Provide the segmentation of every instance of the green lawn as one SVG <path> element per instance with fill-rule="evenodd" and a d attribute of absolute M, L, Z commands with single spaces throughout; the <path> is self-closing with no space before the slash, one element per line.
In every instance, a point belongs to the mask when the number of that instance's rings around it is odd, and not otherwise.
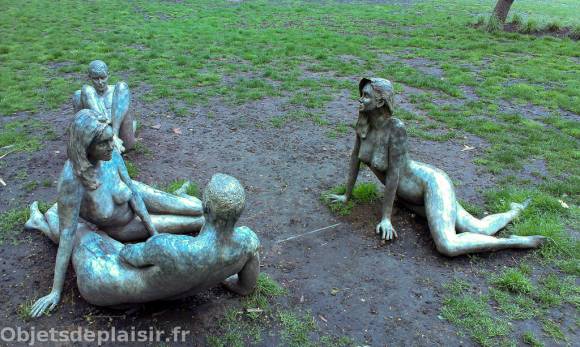
<path fill-rule="evenodd" d="M 397 110 L 397 115 L 406 121 L 417 120 L 420 125 L 409 125 L 409 134 L 433 141 L 447 141 L 470 133 L 491 144 L 475 162 L 501 178 L 499 187 L 486 193 L 488 211 L 506 210 L 508 202 L 533 197 L 530 209 L 507 231 L 522 235 L 542 232 L 553 241 L 533 256 L 547 269 L 552 269 L 565 285 L 574 287 L 552 300 L 539 294 L 551 283 L 540 275 L 522 273 L 501 283 L 497 278 L 489 278 L 490 294 L 476 294 L 446 300 L 444 316 L 482 344 L 504 343 L 515 336 L 506 322 L 516 319 L 502 311 L 501 305 L 527 309 L 530 300 L 544 304 L 542 310 L 525 313 L 543 321 L 546 333 L 560 341 L 556 324 L 548 318 L 549 308 L 572 304 L 578 307 L 578 288 L 574 283 L 580 271 L 578 239 L 570 234 L 580 223 L 580 145 L 580 44 L 573 40 L 508 33 L 487 33 L 470 25 L 489 14 L 496 0 L 418 1 L 410 5 L 287 1 L 205 1 L 162 2 L 152 1 L 27 1 L 3 0 L 0 13 L 0 115 L 56 109 L 68 101 L 73 90 L 80 88 L 88 62 L 97 58 L 107 62 L 114 80 L 129 74 L 132 88 L 148 86 L 152 89 L 142 97 L 146 102 L 163 98 L 186 106 L 207 103 L 214 97 L 235 104 L 268 97 L 287 96 L 287 111 L 267 124 L 280 129 L 290 122 L 309 120 L 316 126 L 327 127 L 329 140 L 349 134 L 348 125 L 323 116 L 325 105 L 340 91 L 349 89 L 354 99 L 357 91 L 348 79 L 368 73 L 393 80 L 399 93 L 403 85 L 421 89 L 419 94 L 406 96 L 415 110 Z M 517 0 L 511 11 L 525 22 L 579 28 L 580 1 Z M 36 151 L 42 138 L 24 136 L 39 127 L 34 121 L 5 123 L 0 134 L 0 148 L 15 141 L 16 148 L 0 149 L 0 156 L 10 150 Z M 536 172 L 540 183 L 520 178 L 521 169 L 533 160 L 545 161 L 546 173 Z M 495 329 L 482 330 L 480 321 L 461 322 L 462 315 L 471 315 L 470 311 L 485 312 L 486 322 Z M 15 210 L 0 219 L 2 234 L 23 218 Z M 508 285 L 519 275 L 530 282 L 530 291 L 513 293 Z M 430 62 L 441 72 L 441 76 L 423 73 L 417 59 Z M 531 345 L 538 338 L 528 331 L 518 339 Z M 281 312 L 279 320 L 290 325 L 296 317 Z M 187 116 L 180 105 L 172 108 L 177 116 Z M 433 127 L 445 127 L 446 133 L 431 133 Z M 528 110 L 540 110 L 541 116 L 531 117 Z"/>

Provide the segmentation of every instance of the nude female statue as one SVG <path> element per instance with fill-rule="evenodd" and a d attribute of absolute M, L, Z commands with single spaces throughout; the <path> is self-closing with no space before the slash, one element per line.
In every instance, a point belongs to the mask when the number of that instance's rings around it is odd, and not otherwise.
<path fill-rule="evenodd" d="M 111 122 L 113 129 L 115 145 L 121 153 L 134 147 L 135 139 L 135 125 L 131 114 L 129 110 L 131 96 L 128 86 L 124 81 L 118 82 L 113 86 L 107 83 L 109 76 L 107 64 L 100 60 L 95 60 L 90 63 L 88 69 L 88 77 L 93 85 L 83 85 L 82 89 L 75 92 L 73 96 L 73 106 L 75 114 L 82 109 L 90 109 L 99 113 L 106 115 Z"/>
<path fill-rule="evenodd" d="M 38 317 L 47 309 L 55 308 L 60 299 L 66 272 L 73 249 L 75 234 L 81 217 L 97 226 L 102 232 L 119 241 L 133 241 L 142 240 L 159 232 L 170 233 L 189 233 L 199 231 L 204 223 L 201 201 L 195 197 L 177 196 L 157 190 L 130 178 L 123 160 L 113 143 L 114 132 L 108 120 L 103 114 L 87 109 L 83 109 L 77 113 L 69 129 L 69 139 L 67 147 L 68 159 L 63 168 L 58 185 L 58 202 L 43 215 L 39 211 L 36 202 L 32 204 L 30 217 L 24 228 L 39 230 L 59 245 L 57 254 L 52 291 L 33 305 L 31 313 L 33 317 Z"/>
<path fill-rule="evenodd" d="M 74 238 L 72 261 L 77 278 L 77 284 L 82 297 L 93 305 L 119 307 L 127 304 L 176 299 L 213 286 L 222 282 L 230 290 L 241 295 L 251 294 L 256 284 L 260 267 L 258 250 L 260 245 L 257 235 L 247 227 L 234 227 L 245 206 L 245 194 L 242 185 L 233 177 L 222 174 L 215 174 L 205 189 L 203 198 L 204 214 L 206 222 L 198 236 L 163 234 L 154 235 L 145 242 L 124 245 L 100 231 L 92 231 L 85 225 L 79 225 Z"/>
<path fill-rule="evenodd" d="M 382 239 L 390 240 L 398 235 L 390 222 L 395 195 L 401 203 L 427 219 L 437 250 L 447 256 L 455 256 L 468 253 L 498 250 L 508 248 L 537 248 L 546 238 L 542 236 L 520 236 L 512 235 L 507 238 L 498 238 L 491 236 L 504 227 L 524 210 L 530 202 L 512 203 L 510 211 L 488 216 L 480 220 L 469 214 L 457 201 L 451 179 L 441 170 L 430 165 L 412 160 L 408 154 L 407 136 L 403 122 L 392 116 L 394 101 L 393 89 L 390 81 L 379 78 L 363 78 L 359 83 L 360 103 L 355 142 L 351 157 L 345 195 L 330 195 L 331 201 L 346 202 L 350 198 L 358 175 L 360 162 L 364 162 L 384 185 L 383 218 L 376 228 L 376 233 L 381 235 Z"/>

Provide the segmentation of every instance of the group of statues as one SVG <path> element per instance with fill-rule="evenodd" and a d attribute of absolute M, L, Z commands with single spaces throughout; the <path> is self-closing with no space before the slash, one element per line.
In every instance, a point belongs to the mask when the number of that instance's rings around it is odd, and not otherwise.
<path fill-rule="evenodd" d="M 224 174 L 215 174 L 205 188 L 202 201 L 186 194 L 187 183 L 171 195 L 130 178 L 121 153 L 135 144 L 135 123 L 130 112 L 130 92 L 126 83 L 120 82 L 113 86 L 107 84 L 108 70 L 105 63 L 97 60 L 90 63 L 88 73 L 93 86 L 86 85 L 73 96 L 75 115 L 68 132 L 67 159 L 59 179 L 57 203 L 45 213 L 41 213 L 36 202 L 31 205 L 31 214 L 24 228 L 40 231 L 58 245 L 52 290 L 33 305 L 30 315 L 37 317 L 54 308 L 60 301 L 66 272 L 71 259 L 76 274 L 79 291 L 86 300 L 94 305 L 114 307 L 157 300 L 176 299 L 221 283 L 230 290 L 241 295 L 253 292 L 259 273 L 259 238 L 250 228 L 234 227 L 245 206 L 245 191 L 239 180 Z M 403 122 L 393 117 L 394 93 L 390 81 L 379 78 L 363 78 L 359 83 L 360 108 L 345 195 L 330 195 L 334 201 L 347 202 L 351 197 L 361 162 L 367 165 L 384 185 L 383 216 L 375 231 L 384 239 L 390 240 L 398 236 L 390 220 L 395 197 L 400 203 L 426 218 L 438 252 L 448 256 L 510 248 L 532 248 L 538 246 L 546 239 L 542 236 L 512 236 L 500 239 L 493 236 L 524 210 L 529 202 L 511 204 L 510 211 L 478 219 L 469 214 L 457 201 L 451 180 L 444 172 L 432 166 L 412 160 L 409 156 L 406 131 Z"/>

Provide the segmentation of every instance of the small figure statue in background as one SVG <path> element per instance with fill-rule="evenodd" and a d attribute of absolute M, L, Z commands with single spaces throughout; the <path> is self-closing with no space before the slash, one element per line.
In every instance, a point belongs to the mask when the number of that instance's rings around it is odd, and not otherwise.
<path fill-rule="evenodd" d="M 542 236 L 520 236 L 512 235 L 507 238 L 499 238 L 492 236 L 504 227 L 524 210 L 530 202 L 511 203 L 511 211 L 488 216 L 480 220 L 468 213 L 457 201 L 452 181 L 445 172 L 430 165 L 412 160 L 408 154 L 407 134 L 403 122 L 392 116 L 394 105 L 394 93 L 390 81 L 379 78 L 363 78 L 359 83 L 360 104 L 354 148 L 351 157 L 345 195 L 329 195 L 333 201 L 346 202 L 350 198 L 358 175 L 360 163 L 365 163 L 385 186 L 383 201 L 383 218 L 376 228 L 376 233 L 381 235 L 382 239 L 390 240 L 398 236 L 391 223 L 392 207 L 396 196 L 403 205 L 426 218 L 437 249 L 442 254 L 449 256 L 511 248 L 536 248 L 547 239 Z"/>
<path fill-rule="evenodd" d="M 121 153 L 132 148 L 135 143 L 135 136 L 136 124 L 129 110 L 131 98 L 129 87 L 124 81 L 118 82 L 113 86 L 108 84 L 109 73 L 107 65 L 102 60 L 94 60 L 89 64 L 88 75 L 92 85 L 83 85 L 82 89 L 75 92 L 73 96 L 73 106 L 75 114 L 82 109 L 90 109 L 94 111 L 105 115 L 110 121 L 112 125 L 115 137 L 114 141 L 117 148 Z"/>

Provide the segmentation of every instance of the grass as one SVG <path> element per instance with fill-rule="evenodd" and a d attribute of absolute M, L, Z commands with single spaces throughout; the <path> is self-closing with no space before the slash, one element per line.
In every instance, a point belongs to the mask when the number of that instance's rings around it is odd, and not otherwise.
<path fill-rule="evenodd" d="M 17 237 L 23 229 L 24 224 L 28 218 L 29 214 L 29 211 L 27 207 L 21 208 L 14 208 L 0 214 L 0 245 L 4 244 L 5 242 L 9 241 L 13 243 L 17 241 Z"/>
<path fill-rule="evenodd" d="M 15 120 L 3 124 L 0 133 L 0 157 L 17 152 L 30 152 L 38 150 L 41 146 L 41 141 L 45 139 L 54 139 L 54 132 L 51 126 L 38 120 L 30 119 L 24 120 Z"/>
<path fill-rule="evenodd" d="M 333 202 L 328 197 L 329 194 L 335 194 L 340 195 L 345 194 L 346 188 L 343 184 L 323 193 L 321 197 L 322 202 L 328 206 L 332 212 L 342 216 L 349 215 L 356 204 L 369 204 L 376 200 L 379 196 L 378 187 L 373 183 L 360 183 L 355 185 L 352 193 L 352 197 L 347 203 Z"/>
<path fill-rule="evenodd" d="M 56 110 L 69 102 L 71 93 L 87 81 L 84 75 L 89 60 L 104 59 L 111 69 L 111 84 L 126 76 L 132 89 L 147 84 L 149 92 L 142 94 L 142 103 L 165 99 L 176 117 L 190 117 L 192 106 L 208 104 L 217 98 L 233 105 L 269 98 L 283 99 L 280 114 L 266 121 L 280 130 L 290 122 L 307 121 L 324 128 L 331 142 L 352 131 L 332 115 L 325 116 L 325 105 L 346 89 L 356 99 L 355 77 L 369 74 L 391 79 L 399 94 L 407 86 L 423 89 L 415 96 L 405 96 L 418 112 L 396 109 L 396 116 L 406 120 L 410 135 L 433 141 L 461 141 L 464 134 L 480 137 L 486 145 L 477 153 L 476 164 L 491 173 L 504 178 L 496 188 L 487 192 L 485 209 L 461 203 L 477 216 L 509 209 L 509 202 L 532 197 L 532 206 L 503 233 L 520 235 L 543 234 L 551 241 L 536 253 L 537 261 L 547 268 L 554 267 L 558 281 L 553 278 L 540 279 L 520 269 L 511 270 L 517 276 L 498 275 L 494 301 L 505 313 L 511 309 L 517 312 L 506 320 L 535 313 L 527 309 L 530 299 L 544 307 L 578 304 L 570 289 L 553 289 L 556 282 L 569 287 L 569 278 L 580 273 L 578 241 L 567 232 L 579 224 L 580 178 L 578 143 L 580 132 L 577 120 L 567 114 L 580 114 L 580 71 L 577 67 L 578 43 L 569 39 L 477 30 L 470 25 L 477 17 L 481 27 L 486 22 L 494 2 L 473 0 L 457 2 L 427 0 L 408 5 L 286 1 L 276 2 L 262 0 L 238 2 L 201 0 L 185 2 L 132 1 L 130 6 L 121 1 L 83 2 L 69 0 L 53 2 L 7 0 L 0 14 L 0 115 L 15 116 L 0 125 L 0 153 L 37 151 L 45 140 L 54 139 L 54 132 L 40 121 L 22 118 L 18 112 Z M 572 0 L 552 1 L 516 1 L 511 9 L 513 23 L 529 34 L 544 29 L 573 28 L 573 33 L 580 33 L 578 18 L 580 4 Z M 17 209 L 0 214 L 0 240 L 9 239 L 24 215 Z M 538 183 L 517 178 L 527 165 L 540 160 L 546 171 L 536 175 Z M 486 343 L 506 336 L 492 337 L 494 317 L 483 321 L 475 339 Z M 415 64 L 418 58 L 432 63 L 441 70 L 441 77 L 425 72 Z M 361 202 L 379 198 L 376 187 L 373 192 L 361 193 Z M 356 200 L 337 208 L 336 213 L 349 214 Z M 480 300 L 464 298 L 471 308 L 484 308 Z M 137 147 L 135 152 L 148 156 L 152 151 Z M 207 113 L 208 120 L 219 119 L 212 110 Z M 526 290 L 526 278 L 532 285 L 531 292 Z M 139 175 L 135 165 L 130 176 Z M 16 178 L 25 180 L 26 170 Z M 240 343 L 234 335 L 229 342 Z"/>
<path fill-rule="evenodd" d="M 17 313 L 20 319 L 26 322 L 30 321 L 32 319 L 31 314 L 32 307 L 35 302 L 35 300 L 28 300 L 18 306 Z"/>
<path fill-rule="evenodd" d="M 246 346 L 261 343 L 264 330 L 269 329 L 274 325 L 279 329 L 281 338 L 285 346 L 298 347 L 318 346 L 343 347 L 355 345 L 352 339 L 346 336 L 339 337 L 322 334 L 310 312 L 305 313 L 295 308 L 290 309 L 281 307 L 274 302 L 275 298 L 287 295 L 288 291 L 267 275 L 262 273 L 259 277 L 255 291 L 250 295 L 242 299 L 241 310 L 235 307 L 228 309 L 217 325 L 220 329 L 220 334 L 212 335 L 207 338 L 207 344 L 212 347 Z"/>
<path fill-rule="evenodd" d="M 508 268 L 500 274 L 492 277 L 491 283 L 495 286 L 501 289 L 506 290 L 518 294 L 529 294 L 534 289 L 529 278 L 523 273 L 518 269 Z"/>
<path fill-rule="evenodd" d="M 138 177 L 139 173 L 139 169 L 135 163 L 127 159 L 125 159 L 125 165 L 127 169 L 127 171 L 129 175 L 132 179 L 136 179 Z"/>
<path fill-rule="evenodd" d="M 543 347 L 544 345 L 541 341 L 537 339 L 537 338 L 532 332 L 528 331 L 529 332 L 525 332 L 522 336 L 522 341 L 526 344 L 533 347 Z"/>
<path fill-rule="evenodd" d="M 510 326 L 506 320 L 494 317 L 485 297 L 471 294 L 470 286 L 467 282 L 457 279 L 447 284 L 446 288 L 448 292 L 443 301 L 443 307 L 440 315 L 445 319 L 465 330 L 475 341 L 483 346 L 487 346 L 491 345 L 495 338 L 508 336 L 510 332 Z"/>
<path fill-rule="evenodd" d="M 184 183 L 188 182 L 188 180 L 184 179 L 178 179 L 169 183 L 165 186 L 161 187 L 161 191 L 162 190 L 169 193 L 173 193 L 177 190 L 182 187 Z M 201 197 L 199 188 L 196 183 L 190 181 L 190 182 L 185 192 L 188 195 L 196 197 Z"/>

